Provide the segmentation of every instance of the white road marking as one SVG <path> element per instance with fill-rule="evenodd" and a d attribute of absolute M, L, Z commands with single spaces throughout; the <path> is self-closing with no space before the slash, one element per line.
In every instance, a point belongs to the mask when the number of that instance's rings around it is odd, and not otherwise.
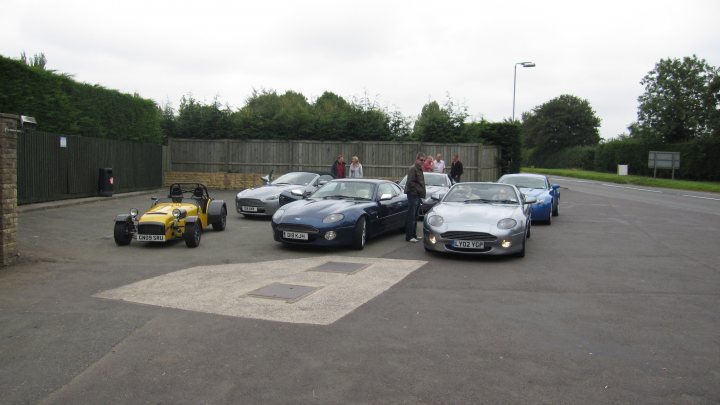
<path fill-rule="evenodd" d="M 720 201 L 720 198 L 714 198 L 701 196 L 691 195 L 682 195 L 685 197 L 696 198 L 701 199 L 705 199 L 717 201 Z"/>
<path fill-rule="evenodd" d="M 193 267 L 138 282 L 94 295 L 99 298 L 112 299 L 200 312 L 284 322 L 327 325 L 336 321 L 388 289 L 425 264 L 425 261 L 333 256 L 312 257 L 312 258 Z M 323 288 L 294 303 L 248 296 L 247 293 L 275 282 Z M 365 269 L 351 275 L 307 270 L 332 261 L 369 264 Z"/>
<path fill-rule="evenodd" d="M 662 191 L 645 189 L 638 188 L 632 187 L 622 186 L 604 183 L 602 185 L 604 186 L 618 188 L 628 189 L 632 190 L 648 192 L 657 193 L 663 193 Z"/>

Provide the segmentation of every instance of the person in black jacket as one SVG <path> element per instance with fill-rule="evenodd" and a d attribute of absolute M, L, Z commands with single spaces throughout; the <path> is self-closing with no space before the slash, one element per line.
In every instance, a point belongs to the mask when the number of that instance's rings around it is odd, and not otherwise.
<path fill-rule="evenodd" d="M 423 172 L 422 167 L 423 163 L 426 158 L 425 154 L 421 152 L 416 155 L 415 163 L 408 170 L 407 178 L 404 191 L 407 196 L 409 205 L 406 220 L 406 241 L 411 242 L 417 242 L 422 238 L 417 236 L 417 219 L 418 211 L 421 199 L 426 197 L 426 192 Z"/>
<path fill-rule="evenodd" d="M 455 182 L 460 182 L 460 178 L 463 173 L 463 165 L 461 161 L 459 159 L 459 155 L 455 154 L 452 159 L 451 170 L 449 175 L 451 179 Z"/>
<path fill-rule="evenodd" d="M 345 168 L 344 157 L 342 154 L 338 156 L 336 160 L 331 167 L 330 171 L 333 177 L 337 179 L 338 178 L 344 178 L 346 177 Z"/>

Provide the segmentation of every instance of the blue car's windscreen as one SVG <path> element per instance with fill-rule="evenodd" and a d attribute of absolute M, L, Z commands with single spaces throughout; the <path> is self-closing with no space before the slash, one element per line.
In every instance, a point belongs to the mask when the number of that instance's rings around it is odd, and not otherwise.
<path fill-rule="evenodd" d="M 501 178 L 499 182 L 507 184 L 512 184 L 519 188 L 544 189 L 548 188 L 546 183 L 544 179 L 537 178 L 533 177 L 528 177 L 514 176 L 512 177 Z"/>
<path fill-rule="evenodd" d="M 314 198 L 336 198 L 359 199 L 365 199 L 370 200 L 373 198 L 375 185 L 371 183 L 355 182 L 333 181 L 328 183 L 317 191 L 311 196 Z"/>

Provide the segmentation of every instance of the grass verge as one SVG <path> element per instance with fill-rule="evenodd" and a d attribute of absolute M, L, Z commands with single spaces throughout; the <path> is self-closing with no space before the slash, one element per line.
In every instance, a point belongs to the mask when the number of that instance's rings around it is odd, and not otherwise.
<path fill-rule="evenodd" d="M 527 173 L 533 173 L 577 178 L 607 182 L 615 183 L 675 189 L 708 192 L 720 193 L 720 183 L 714 182 L 706 182 L 655 178 L 640 176 L 620 176 L 615 174 L 589 171 L 572 169 L 554 169 L 532 168 L 523 167 L 521 171 Z"/>

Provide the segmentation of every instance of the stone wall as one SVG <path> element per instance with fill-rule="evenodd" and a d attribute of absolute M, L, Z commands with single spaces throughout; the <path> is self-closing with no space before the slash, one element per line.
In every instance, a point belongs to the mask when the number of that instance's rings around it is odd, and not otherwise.
<path fill-rule="evenodd" d="M 170 184 L 177 183 L 200 183 L 205 185 L 210 189 L 236 190 L 239 191 L 250 187 L 262 185 L 261 177 L 268 174 L 250 173 L 235 173 L 213 172 L 189 172 L 172 171 L 164 173 L 164 186 L 168 188 Z M 276 174 L 273 178 L 277 178 Z"/>
<path fill-rule="evenodd" d="M 18 256 L 17 243 L 17 139 L 18 133 L 17 129 L 18 117 L 14 115 L 0 114 L 0 267 L 9 265 L 16 261 Z"/>

